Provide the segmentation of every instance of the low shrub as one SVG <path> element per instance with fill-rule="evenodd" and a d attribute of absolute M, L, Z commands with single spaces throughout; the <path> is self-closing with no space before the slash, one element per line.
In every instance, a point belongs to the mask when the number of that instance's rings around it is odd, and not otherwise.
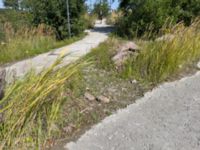
<path fill-rule="evenodd" d="M 121 1 L 120 6 L 121 9 L 123 13 L 123 15 L 117 24 L 118 24 L 117 29 L 119 35 L 131 38 L 135 36 L 135 35 L 140 36 L 144 35 L 143 34 L 152 30 L 155 32 L 158 32 L 166 22 L 166 20 L 169 20 L 175 24 L 180 22 L 183 21 L 186 25 L 190 25 L 191 21 L 196 17 L 200 15 L 200 4 L 198 0 L 191 0 L 193 1 L 187 0 L 135 0 L 128 0 L 124 1 Z"/>

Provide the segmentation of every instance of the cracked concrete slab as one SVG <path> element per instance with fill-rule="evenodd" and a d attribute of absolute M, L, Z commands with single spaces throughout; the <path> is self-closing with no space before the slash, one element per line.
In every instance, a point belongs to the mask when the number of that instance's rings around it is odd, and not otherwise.
<path fill-rule="evenodd" d="M 69 143 L 65 145 L 65 148 L 69 150 L 200 150 L 200 71 L 196 75 L 189 77 L 170 83 L 166 83 L 154 89 L 153 91 L 146 93 L 144 97 L 136 101 L 136 103 L 129 106 L 125 109 L 120 110 L 115 114 L 105 119 L 83 135 L 78 141 Z"/>

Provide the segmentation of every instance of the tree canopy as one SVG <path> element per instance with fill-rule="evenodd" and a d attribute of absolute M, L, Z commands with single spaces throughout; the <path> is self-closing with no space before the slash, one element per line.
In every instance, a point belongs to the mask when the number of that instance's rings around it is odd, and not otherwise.
<path fill-rule="evenodd" d="M 120 0 L 120 8 L 123 12 L 125 17 L 121 18 L 121 19 L 118 30 L 120 34 L 125 35 L 131 36 L 133 32 L 137 31 L 138 35 L 142 35 L 145 31 L 149 31 L 148 30 L 151 25 L 151 30 L 157 31 L 165 24 L 167 20 L 176 23 L 182 21 L 184 21 L 186 25 L 189 25 L 192 19 L 200 15 L 200 0 Z"/>
<path fill-rule="evenodd" d="M 6 7 L 10 7 L 14 9 L 15 9 L 17 2 L 17 6 L 20 6 L 20 9 L 23 9 L 32 14 L 33 18 L 33 24 L 37 25 L 43 23 L 52 27 L 55 29 L 56 33 L 58 39 L 63 39 L 67 37 L 68 36 L 67 21 L 67 7 L 66 0 L 20 0 L 22 1 L 14 0 L 5 0 L 4 3 Z M 72 36 L 75 35 L 82 33 L 85 28 L 85 24 L 83 19 L 82 17 L 86 10 L 85 4 L 85 0 L 69 0 L 69 6 L 70 22 L 71 26 Z"/>
<path fill-rule="evenodd" d="M 110 8 L 108 1 L 109 0 L 99 0 L 94 4 L 94 8 L 92 12 L 92 13 L 97 14 L 98 18 L 102 19 L 104 17 L 108 16 Z"/>

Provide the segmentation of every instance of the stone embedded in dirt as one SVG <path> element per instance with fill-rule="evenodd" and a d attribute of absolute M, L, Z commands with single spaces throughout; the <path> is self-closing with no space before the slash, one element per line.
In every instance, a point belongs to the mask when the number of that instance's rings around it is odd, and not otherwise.
<path fill-rule="evenodd" d="M 132 52 L 130 51 L 121 51 L 117 53 L 112 59 L 115 65 L 118 67 L 122 66 L 125 62 L 132 54 Z"/>
<path fill-rule="evenodd" d="M 104 96 L 98 96 L 96 99 L 97 101 L 105 103 L 110 103 L 110 99 Z"/>
<path fill-rule="evenodd" d="M 171 34 L 168 34 L 164 35 L 156 39 L 156 41 L 172 41 L 175 37 L 175 36 Z"/>
<path fill-rule="evenodd" d="M 130 42 L 127 42 L 123 44 L 119 47 L 118 52 L 121 51 L 128 51 L 126 50 L 130 51 L 134 51 L 133 52 L 140 49 L 138 45 L 137 46 L 134 42 L 128 41 Z"/>
<path fill-rule="evenodd" d="M 131 81 L 132 84 L 136 84 L 137 83 L 137 79 L 136 81 L 135 79 Z"/>
<path fill-rule="evenodd" d="M 63 128 L 63 130 L 67 133 L 71 133 L 75 127 L 73 124 L 69 124 L 69 125 Z"/>
<path fill-rule="evenodd" d="M 56 124 L 52 123 L 54 124 L 51 124 L 51 130 L 54 131 L 58 131 L 59 129 L 59 128 Z"/>
<path fill-rule="evenodd" d="M 4 95 L 5 81 L 6 72 L 5 69 L 1 68 L 0 69 L 0 99 L 2 99 Z"/>
<path fill-rule="evenodd" d="M 91 94 L 88 92 L 87 91 L 84 95 L 85 98 L 90 101 L 95 101 L 96 98 Z"/>
<path fill-rule="evenodd" d="M 118 68 L 122 66 L 129 57 L 133 55 L 136 56 L 137 56 L 138 53 L 136 52 L 140 52 L 137 50 L 141 49 L 133 42 L 126 42 L 126 43 L 121 45 L 117 51 L 117 53 L 112 59 L 112 60 L 116 66 Z"/>
<path fill-rule="evenodd" d="M 200 62 L 198 62 L 197 67 L 199 70 L 200 68 Z"/>

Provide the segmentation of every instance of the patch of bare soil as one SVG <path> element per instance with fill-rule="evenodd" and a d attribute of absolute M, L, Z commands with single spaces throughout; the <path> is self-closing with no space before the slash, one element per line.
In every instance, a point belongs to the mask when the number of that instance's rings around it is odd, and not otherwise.
<path fill-rule="evenodd" d="M 46 149 L 56 150 L 60 150 L 64 149 L 64 145 L 69 142 L 73 140 L 77 140 L 84 132 L 90 128 L 95 124 L 99 122 L 106 117 L 112 114 L 117 110 L 125 107 L 130 104 L 134 103 L 136 100 L 144 95 L 144 93 L 152 89 L 152 86 L 145 86 L 134 80 L 133 81 L 129 80 L 122 79 L 117 76 L 113 73 L 108 71 L 97 69 L 94 67 L 88 67 L 84 69 L 82 81 L 80 82 L 81 86 L 78 96 L 75 96 L 73 100 L 68 101 L 64 104 L 64 108 L 62 111 L 62 124 L 56 125 L 56 126 L 62 133 L 56 136 L 55 135 L 55 139 L 51 140 L 47 143 L 47 147 L 53 146 Z M 181 78 L 187 76 L 194 74 L 198 70 L 193 63 L 185 67 L 178 72 L 167 80 L 167 83 Z M 100 100 L 99 101 L 99 97 L 106 98 L 106 101 Z M 74 95 L 78 95 L 75 92 Z"/>
<path fill-rule="evenodd" d="M 103 70 L 96 69 L 93 67 L 89 67 L 83 70 L 83 81 L 81 82 L 82 86 L 81 92 L 74 100 L 68 101 L 64 104 L 64 108 L 62 111 L 62 118 L 64 118 L 61 125 L 55 125 L 63 132 L 59 135 L 57 135 L 54 140 L 50 140 L 47 147 L 54 145 L 51 149 L 54 150 L 59 150 L 63 149 L 63 145 L 71 140 L 75 140 L 93 125 L 98 122 L 105 118 L 105 117 L 110 115 L 117 110 L 121 108 L 125 108 L 126 106 L 135 102 L 135 100 L 141 97 L 147 89 L 142 88 L 140 84 L 135 81 L 125 80 L 118 77 L 111 72 Z"/>

